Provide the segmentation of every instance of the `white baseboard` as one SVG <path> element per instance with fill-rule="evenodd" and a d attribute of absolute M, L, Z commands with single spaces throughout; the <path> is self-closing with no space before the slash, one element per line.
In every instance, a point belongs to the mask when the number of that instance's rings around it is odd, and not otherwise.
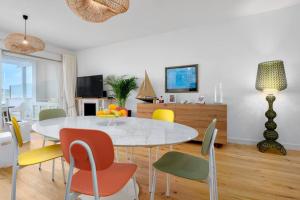
<path fill-rule="evenodd" d="M 228 138 L 228 143 L 240 144 L 253 145 L 257 144 L 259 141 L 249 139 L 233 138 Z M 300 144 L 283 143 L 281 143 L 286 149 L 291 150 L 300 150 Z"/>

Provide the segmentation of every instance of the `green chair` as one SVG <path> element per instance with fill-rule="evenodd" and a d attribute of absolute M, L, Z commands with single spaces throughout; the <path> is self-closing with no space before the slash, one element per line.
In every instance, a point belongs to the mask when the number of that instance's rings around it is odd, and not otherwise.
<path fill-rule="evenodd" d="M 66 112 L 62 109 L 47 109 L 40 111 L 39 116 L 39 121 L 41 121 L 49 119 L 64 117 L 66 117 Z M 46 141 L 50 141 L 56 144 L 57 143 L 61 142 L 60 141 L 54 138 L 44 136 L 42 148 L 43 146 L 44 148 Z M 55 164 L 55 160 L 53 158 L 52 173 L 52 181 L 54 181 Z M 63 175 L 64 173 L 64 163 L 62 160 L 62 165 Z M 41 162 L 39 165 L 39 170 L 41 170 Z M 66 183 L 66 180 L 64 175 L 64 183 Z"/>
<path fill-rule="evenodd" d="M 49 119 L 57 118 L 62 117 L 66 117 L 66 112 L 62 109 L 46 109 L 41 111 L 40 110 L 39 117 L 39 121 L 41 121 Z"/>
<path fill-rule="evenodd" d="M 185 178 L 191 180 L 201 182 L 206 182 L 209 184 L 210 192 L 210 200 L 217 200 L 218 198 L 215 157 L 214 146 L 214 142 L 217 134 L 216 123 L 216 118 L 210 124 L 205 133 L 204 139 L 202 145 L 201 153 L 204 157 L 208 155 L 208 160 L 206 159 L 179 152 L 172 151 L 165 154 L 157 161 L 153 165 L 153 173 L 152 182 L 151 195 L 150 200 L 154 200 L 156 183 L 156 170 L 172 175 L 179 177 Z"/>

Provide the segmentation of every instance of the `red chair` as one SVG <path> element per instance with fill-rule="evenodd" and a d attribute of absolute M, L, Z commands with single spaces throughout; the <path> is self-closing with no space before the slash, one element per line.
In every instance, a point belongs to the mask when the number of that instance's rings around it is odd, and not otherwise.
<path fill-rule="evenodd" d="M 77 129 L 65 128 L 60 131 L 61 146 L 65 160 L 70 164 L 70 167 L 65 196 L 65 200 L 76 198 L 81 194 L 94 196 L 95 200 L 99 200 L 102 197 L 113 195 L 121 190 L 128 182 L 133 177 L 133 185 L 135 193 L 135 199 L 138 200 L 138 197 L 136 189 L 136 181 L 134 175 L 137 169 L 136 164 L 126 163 L 114 163 L 114 150 L 111 138 L 105 133 L 101 131 L 95 130 Z M 73 175 L 74 168 L 80 169 Z"/>

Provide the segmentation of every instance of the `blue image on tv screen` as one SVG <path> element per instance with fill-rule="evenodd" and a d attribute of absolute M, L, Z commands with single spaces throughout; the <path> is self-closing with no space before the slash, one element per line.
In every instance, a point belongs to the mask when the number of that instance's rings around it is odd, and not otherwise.
<path fill-rule="evenodd" d="M 190 66 L 192 67 L 187 67 L 171 68 L 167 69 L 167 90 L 185 90 L 183 89 L 191 90 L 195 90 L 197 87 L 197 71 L 195 66 Z"/>

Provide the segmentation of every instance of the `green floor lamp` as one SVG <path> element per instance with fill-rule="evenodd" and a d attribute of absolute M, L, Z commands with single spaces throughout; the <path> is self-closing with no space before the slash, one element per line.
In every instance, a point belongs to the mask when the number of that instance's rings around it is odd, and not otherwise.
<path fill-rule="evenodd" d="M 283 60 L 275 60 L 273 61 L 269 61 L 258 64 L 258 68 L 256 82 L 256 89 L 263 92 L 267 94 L 266 99 L 269 105 L 269 108 L 265 115 L 268 119 L 268 120 L 265 124 L 266 129 L 263 134 L 265 139 L 257 144 L 258 149 L 262 152 L 271 151 L 279 151 L 281 154 L 286 155 L 286 151 L 284 147 L 280 143 L 276 141 L 278 138 L 278 134 L 276 130 L 277 125 L 274 121 L 275 116 L 276 118 L 276 113 L 273 109 L 273 104 L 276 98 L 274 95 L 276 93 L 287 88 L 287 83 Z"/>

